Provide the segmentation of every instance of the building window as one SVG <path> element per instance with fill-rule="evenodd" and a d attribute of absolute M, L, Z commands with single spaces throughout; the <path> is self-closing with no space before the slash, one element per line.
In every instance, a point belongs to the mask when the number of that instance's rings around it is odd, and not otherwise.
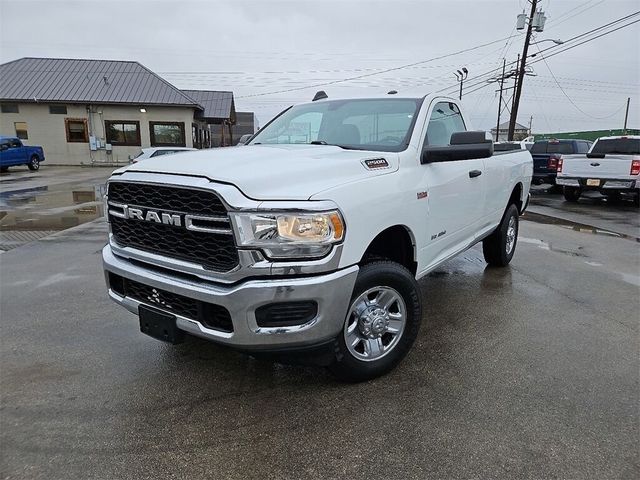
<path fill-rule="evenodd" d="M 24 139 L 22 140 L 28 139 L 27 123 L 25 122 L 14 122 L 14 124 L 16 135 L 19 139 Z"/>
<path fill-rule="evenodd" d="M 140 123 L 137 121 L 126 121 L 114 120 L 112 121 L 105 121 L 106 138 L 106 142 L 115 146 L 141 146 L 140 131 Z"/>
<path fill-rule="evenodd" d="M 84 143 L 88 142 L 88 136 L 87 119 L 75 119 L 65 118 L 65 124 L 66 130 L 67 142 L 79 142 Z"/>
<path fill-rule="evenodd" d="M 0 108 L 1 113 L 19 113 L 19 109 L 17 104 L 2 104 L 1 103 Z"/>
<path fill-rule="evenodd" d="M 49 109 L 50 114 L 67 114 L 67 106 L 63 105 L 51 105 L 50 104 Z"/>
<path fill-rule="evenodd" d="M 182 122 L 149 122 L 150 132 L 151 146 L 178 146 L 185 147 L 185 124 Z"/>

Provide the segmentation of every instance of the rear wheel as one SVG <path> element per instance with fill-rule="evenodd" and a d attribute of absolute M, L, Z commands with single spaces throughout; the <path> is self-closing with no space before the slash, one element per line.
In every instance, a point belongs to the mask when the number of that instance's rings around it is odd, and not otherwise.
<path fill-rule="evenodd" d="M 576 187 L 571 187 L 565 186 L 563 189 L 563 195 L 566 201 L 574 203 L 578 201 L 579 197 L 581 196 L 581 192 L 580 188 Z"/>
<path fill-rule="evenodd" d="M 483 253 L 485 261 L 491 266 L 502 267 L 507 266 L 510 262 L 515 252 L 519 228 L 519 213 L 517 208 L 513 203 L 507 207 L 500 224 L 496 230 L 488 237 L 483 240 Z"/>
<path fill-rule="evenodd" d="M 361 267 L 354 289 L 349 310 L 342 331 L 335 340 L 335 359 L 328 369 L 339 379 L 352 382 L 364 381 L 383 375 L 395 367 L 409 351 L 417 335 L 421 321 L 421 308 L 419 288 L 414 276 L 403 266 L 391 261 L 375 261 Z"/>
<path fill-rule="evenodd" d="M 27 166 L 28 166 L 29 170 L 34 171 L 35 171 L 39 170 L 40 166 L 40 161 L 38 156 L 37 155 L 33 155 L 30 159 L 30 161 Z"/>

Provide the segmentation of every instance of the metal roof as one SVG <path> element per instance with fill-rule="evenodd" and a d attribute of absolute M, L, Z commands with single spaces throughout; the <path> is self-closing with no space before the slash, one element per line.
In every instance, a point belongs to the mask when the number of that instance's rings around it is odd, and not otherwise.
<path fill-rule="evenodd" d="M 233 92 L 227 91 L 186 90 L 181 90 L 183 92 L 204 108 L 204 117 L 214 119 L 227 119 L 235 117 L 235 110 Z"/>
<path fill-rule="evenodd" d="M 198 103 L 162 78 L 137 62 L 129 61 L 41 58 L 23 58 L 0 65 L 0 100 L 5 101 L 34 102 L 61 102 L 76 103 L 156 105 L 189 106 L 200 108 Z"/>

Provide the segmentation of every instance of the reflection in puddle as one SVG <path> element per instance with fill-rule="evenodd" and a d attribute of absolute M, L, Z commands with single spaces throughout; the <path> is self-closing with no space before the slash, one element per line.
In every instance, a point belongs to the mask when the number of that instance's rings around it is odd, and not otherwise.
<path fill-rule="evenodd" d="M 575 231 L 579 232 L 599 235 L 603 235 L 635 241 L 640 243 L 640 238 L 603 229 L 588 225 L 570 221 L 563 219 L 533 212 L 528 211 L 523 215 L 523 220 L 544 224 L 555 225 Z"/>
<path fill-rule="evenodd" d="M 23 189 L 9 190 L 0 192 L 0 231 L 47 231 L 62 230 L 94 220 L 104 215 L 104 211 L 102 198 L 105 192 L 105 184 L 87 185 L 78 184 L 74 185 L 68 185 L 45 186 Z"/>

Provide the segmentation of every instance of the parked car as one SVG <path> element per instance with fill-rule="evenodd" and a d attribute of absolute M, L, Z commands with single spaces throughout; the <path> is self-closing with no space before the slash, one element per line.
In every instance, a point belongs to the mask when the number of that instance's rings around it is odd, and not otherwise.
<path fill-rule="evenodd" d="M 640 200 L 640 136 L 613 136 L 598 138 L 586 155 L 563 156 L 558 165 L 557 184 L 563 186 L 563 193 L 566 200 L 570 202 L 577 202 L 583 191 L 596 190 L 612 199 L 625 195 L 633 195 L 637 205 Z"/>
<path fill-rule="evenodd" d="M 240 146 L 245 145 L 248 141 L 254 134 L 245 134 L 240 137 L 240 138 L 237 145 Z"/>
<path fill-rule="evenodd" d="M 193 151 L 198 149 L 186 147 L 150 147 L 148 148 L 143 148 L 139 154 L 135 157 L 131 159 L 132 163 L 136 163 L 139 161 L 160 156 L 188 151 Z"/>
<path fill-rule="evenodd" d="M 556 179 L 558 162 L 563 155 L 580 154 L 586 154 L 593 143 L 586 140 L 563 140 L 552 139 L 536 141 L 530 150 L 534 164 L 533 183 L 538 185 L 545 184 L 556 185 Z"/>
<path fill-rule="evenodd" d="M 31 171 L 37 171 L 40 167 L 40 163 L 45 160 L 43 148 L 39 146 L 25 146 L 19 138 L 13 137 L 0 136 L 0 171 L 5 172 L 12 166 L 26 165 Z"/>
<path fill-rule="evenodd" d="M 520 216 L 527 206 L 533 166 L 530 152 L 523 150 L 494 154 L 492 138 L 485 132 L 467 131 L 458 99 L 430 95 L 416 98 L 392 97 L 318 101 L 291 107 L 272 120 L 244 148 L 203 150 L 182 155 L 179 163 L 167 158 L 121 168 L 108 181 L 107 198 L 110 238 L 102 253 L 110 298 L 139 317 L 141 332 L 171 343 L 180 343 L 186 332 L 242 350 L 305 355 L 330 368 L 334 375 L 351 382 L 380 376 L 396 366 L 412 347 L 422 320 L 422 293 L 416 281 L 480 241 L 486 262 L 497 267 L 507 266 L 516 252 Z"/>

